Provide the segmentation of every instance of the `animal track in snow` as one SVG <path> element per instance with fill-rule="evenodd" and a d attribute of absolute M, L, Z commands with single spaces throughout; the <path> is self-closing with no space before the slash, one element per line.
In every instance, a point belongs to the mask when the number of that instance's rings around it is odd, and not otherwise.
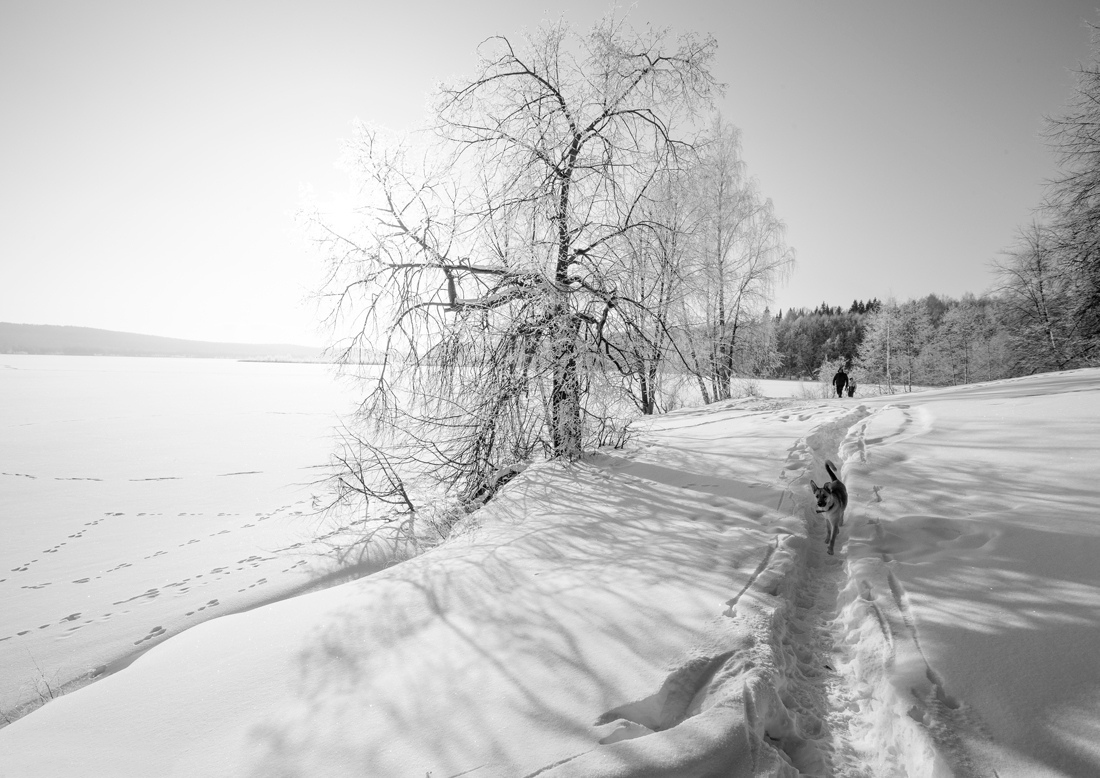
<path fill-rule="evenodd" d="M 142 593 L 126 599 L 113 602 L 112 605 L 120 605 L 139 600 L 150 600 L 160 596 L 160 589 L 155 587 L 149 589 Z"/>
<path fill-rule="evenodd" d="M 252 589 L 258 586 L 262 586 L 268 582 L 266 576 L 265 578 L 261 578 L 256 581 L 248 586 L 237 590 L 241 594 L 249 589 Z"/>
<path fill-rule="evenodd" d="M 136 641 L 134 641 L 134 645 L 139 645 L 145 642 L 156 638 L 166 633 L 165 627 L 157 626 L 150 630 L 148 634 Z"/>

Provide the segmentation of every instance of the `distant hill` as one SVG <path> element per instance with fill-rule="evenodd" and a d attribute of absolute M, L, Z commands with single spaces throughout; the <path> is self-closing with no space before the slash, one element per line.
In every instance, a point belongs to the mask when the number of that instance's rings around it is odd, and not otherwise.
<path fill-rule="evenodd" d="M 318 348 L 281 344 L 248 344 L 195 341 L 81 327 L 19 324 L 0 322 L 0 354 L 30 354 L 53 355 L 215 358 L 300 361 L 322 361 L 322 351 Z"/>

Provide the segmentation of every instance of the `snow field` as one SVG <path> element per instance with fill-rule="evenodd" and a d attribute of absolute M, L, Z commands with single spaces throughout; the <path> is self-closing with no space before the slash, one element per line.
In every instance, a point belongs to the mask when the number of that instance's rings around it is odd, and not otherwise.
<path fill-rule="evenodd" d="M 842 617 L 862 630 L 851 642 L 855 648 L 853 670 L 870 696 L 860 702 L 875 711 L 875 726 L 859 737 L 873 751 L 886 741 L 880 732 L 913 721 L 925 743 L 907 736 L 897 740 L 900 764 L 925 764 L 926 774 L 969 776 L 1084 776 L 1100 774 L 1100 708 L 1096 707 L 1100 668 L 1088 659 L 1100 635 L 1100 584 L 1094 564 L 1100 549 L 1094 467 L 1100 445 L 1100 374 L 1093 369 L 921 393 L 880 405 L 874 415 L 854 430 L 845 473 L 855 507 L 847 547 L 848 581 L 842 593 Z M 930 740 L 936 759 L 921 761 Z"/>
<path fill-rule="evenodd" d="M 0 359 L 0 623 L 0 726 L 45 698 L 123 667 L 144 649 L 210 618 L 290 595 L 329 570 L 324 535 L 335 530 L 314 516 L 310 483 L 329 454 L 337 410 L 350 400 L 325 366 L 246 363 L 212 360 L 5 356 Z"/>
<path fill-rule="evenodd" d="M 887 398 L 821 401 L 745 399 L 644 420 L 628 451 L 602 451 L 571 467 L 555 463 L 529 468 L 477 515 L 468 530 L 437 549 L 350 583 L 204 623 L 154 646 L 124 670 L 58 700 L 0 731 L 0 776 L 146 775 L 152 762 L 167 776 L 475 776 L 479 778 L 778 777 L 896 778 L 1083 776 L 1100 774 L 1100 669 L 1093 659 L 1100 636 L 1100 535 L 1093 473 L 1100 448 L 1100 371 L 1092 370 Z M 826 554 L 823 522 L 813 511 L 809 479 L 824 480 L 826 458 L 838 464 L 851 498 L 835 556 Z"/>

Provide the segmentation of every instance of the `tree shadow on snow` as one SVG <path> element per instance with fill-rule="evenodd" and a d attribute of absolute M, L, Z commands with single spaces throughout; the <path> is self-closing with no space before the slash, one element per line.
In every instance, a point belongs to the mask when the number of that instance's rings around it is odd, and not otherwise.
<path fill-rule="evenodd" d="M 743 586 L 775 539 L 781 490 L 753 481 L 653 466 L 634 468 L 602 456 L 589 463 L 541 468 L 537 477 L 519 479 L 486 509 L 481 531 L 347 586 L 355 589 L 353 602 L 333 615 L 300 653 L 296 704 L 254 733 L 259 775 L 308 775 L 319 760 L 337 758 L 365 774 L 385 774 L 404 747 L 394 740 L 413 740 L 419 763 L 407 766 L 409 774 L 449 775 L 489 764 L 495 774 L 522 774 L 598 745 L 593 723 L 605 711 L 656 692 L 670 666 L 706 638 L 711 621 L 722 616 L 727 598 Z M 536 730 L 547 736 L 518 749 L 514 743 Z"/>
<path fill-rule="evenodd" d="M 1072 775 L 1100 775 L 1100 753 L 1090 738 L 1100 732 L 1100 667 L 1095 660 L 1095 648 L 1100 642 L 1100 522 L 1096 517 L 1097 493 L 1093 482 L 1080 480 L 1076 462 L 1095 461 L 1097 442 L 1079 420 L 1013 422 L 1012 432 L 973 422 L 955 438 L 938 433 L 926 446 L 912 442 L 894 462 L 871 455 L 858 476 L 875 483 L 875 497 L 863 503 L 881 517 L 858 529 L 851 554 L 881 557 L 904 587 L 926 659 L 944 678 L 952 693 L 981 712 L 985 727 L 999 748 Z"/>

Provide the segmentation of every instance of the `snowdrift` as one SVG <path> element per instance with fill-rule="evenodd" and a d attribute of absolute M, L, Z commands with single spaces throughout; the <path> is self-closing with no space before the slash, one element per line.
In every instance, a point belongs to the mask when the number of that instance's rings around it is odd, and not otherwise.
<path fill-rule="evenodd" d="M 951 776 L 1080 776 L 1100 773 L 1100 667 L 1093 655 L 1100 638 L 1100 525 L 1092 480 L 1100 442 L 1100 370 L 1076 372 L 872 400 L 748 400 L 647 420 L 631 450 L 600 452 L 577 464 L 533 467 L 510 484 L 468 531 L 429 553 L 353 582 L 200 624 L 154 647 L 124 670 L 57 700 L 0 731 L 0 775 L 5 776 L 527 776 Z M 825 459 L 838 463 L 852 498 L 835 557 L 825 554 L 823 525 L 812 509 L 809 479 L 823 480 Z"/>

